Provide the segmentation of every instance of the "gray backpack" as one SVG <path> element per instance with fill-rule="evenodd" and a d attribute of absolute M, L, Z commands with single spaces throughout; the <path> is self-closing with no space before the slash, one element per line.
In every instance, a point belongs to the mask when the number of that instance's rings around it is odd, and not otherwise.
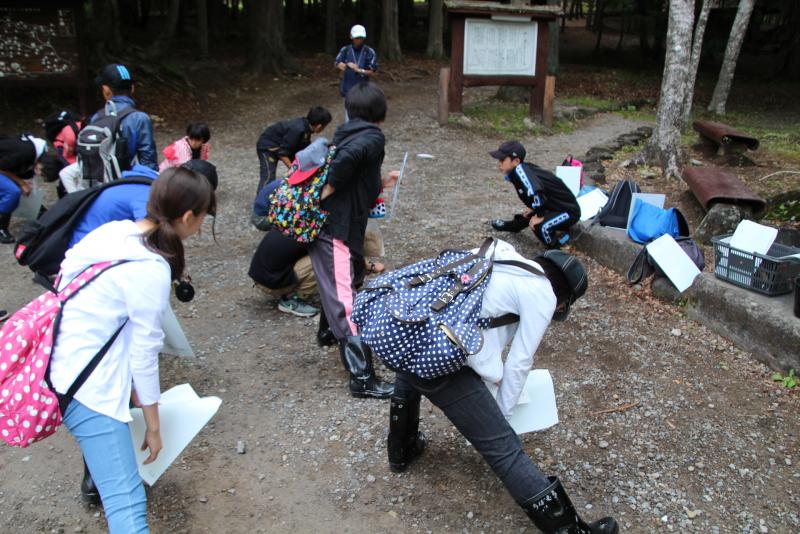
<path fill-rule="evenodd" d="M 126 137 L 120 134 L 121 121 L 136 110 L 131 106 L 117 113 L 114 101 L 108 101 L 101 115 L 93 122 L 82 129 L 77 138 L 77 156 L 84 182 L 90 187 L 100 183 L 109 182 L 121 178 L 122 171 L 130 169 L 131 163 L 128 153 L 128 141 Z"/>

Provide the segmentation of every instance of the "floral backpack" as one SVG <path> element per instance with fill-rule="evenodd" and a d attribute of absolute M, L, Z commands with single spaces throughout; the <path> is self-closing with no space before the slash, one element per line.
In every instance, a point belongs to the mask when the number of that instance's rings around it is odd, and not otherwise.
<path fill-rule="evenodd" d="M 77 391 L 83 384 L 108 350 L 122 329 L 124 323 L 94 357 L 64 395 L 57 394 L 50 383 L 49 373 L 51 352 L 56 343 L 62 311 L 65 303 L 99 275 L 124 261 L 100 263 L 90 266 L 73 279 L 62 292 L 46 292 L 18 311 L 7 320 L 0 331 L 0 438 L 11 446 L 25 447 L 54 433 L 62 421 L 62 414 Z"/>
<path fill-rule="evenodd" d="M 314 242 L 328 217 L 328 213 L 320 207 L 322 190 L 327 181 L 328 173 L 331 167 L 331 163 L 337 151 L 337 146 L 330 145 L 324 164 L 318 168 L 307 178 L 299 182 L 292 183 L 292 175 L 299 171 L 296 160 L 282 182 L 273 192 L 270 197 L 269 212 L 267 216 L 268 222 L 282 233 L 300 243 Z M 340 148 L 360 133 L 356 132 L 343 140 L 338 146 Z"/>

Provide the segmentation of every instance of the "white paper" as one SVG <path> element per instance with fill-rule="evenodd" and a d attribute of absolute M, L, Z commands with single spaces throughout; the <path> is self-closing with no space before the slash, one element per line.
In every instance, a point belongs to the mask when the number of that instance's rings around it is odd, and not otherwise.
<path fill-rule="evenodd" d="M 555 175 L 562 180 L 577 199 L 580 189 L 580 182 L 582 167 L 572 166 L 558 166 L 556 169 Z"/>
<path fill-rule="evenodd" d="M 605 205 L 609 201 L 607 196 L 601 189 L 595 189 L 576 198 L 581 210 L 580 220 L 583 221 L 593 218 Z"/>
<path fill-rule="evenodd" d="M 525 394 L 529 402 L 517 405 L 513 408 L 509 423 L 518 435 L 530 432 L 543 430 L 559 423 L 554 388 L 552 378 L 548 370 L 544 369 L 535 369 L 529 373 L 525 387 Z"/>
<path fill-rule="evenodd" d="M 425 153 L 420 153 L 416 154 L 416 157 L 423 159 L 433 159 L 435 158 L 433 155 Z"/>
<path fill-rule="evenodd" d="M 700 273 L 700 271 L 691 259 L 677 243 L 671 235 L 665 234 L 650 243 L 646 246 L 648 253 L 654 262 L 660 267 L 667 277 L 681 293 L 690 287 L 695 279 Z"/>
<path fill-rule="evenodd" d="M 742 220 L 738 225 L 734 233 L 729 242 L 730 246 L 744 252 L 766 255 L 776 238 L 778 233 L 778 229 L 758 224 L 749 220 Z"/>
<path fill-rule="evenodd" d="M 408 152 L 405 152 L 398 179 L 395 185 L 393 193 L 391 206 L 390 211 L 388 218 L 390 220 L 392 220 L 395 212 L 398 200 L 398 195 L 400 188 L 401 183 L 405 170 L 408 159 Z"/>
<path fill-rule="evenodd" d="M 496 399 L 498 394 L 499 389 L 498 385 L 492 382 L 484 381 L 485 384 L 489 390 L 490 394 Z M 530 402 L 530 401 L 526 387 L 525 389 L 524 387 L 517 401 L 517 405 L 526 404 Z"/>
<path fill-rule="evenodd" d="M 626 229 L 630 228 L 630 224 L 633 214 L 634 208 L 636 204 L 636 200 L 639 199 L 646 203 L 663 209 L 666 198 L 666 194 L 638 193 L 633 193 L 632 195 L 630 207 L 627 220 Z"/>
<path fill-rule="evenodd" d="M 163 447 L 156 460 L 144 466 L 143 462 L 149 455 L 149 449 L 142 451 L 140 449 L 143 442 L 146 428 L 142 411 L 139 407 L 131 410 L 133 421 L 128 424 L 140 475 L 147 484 L 152 486 L 219 409 L 222 400 L 217 397 L 209 397 L 199 398 L 189 384 L 183 384 L 163 393 L 159 405 L 160 432 L 162 439 Z"/>
<path fill-rule="evenodd" d="M 162 328 L 164 332 L 164 344 L 161 350 L 162 354 L 172 355 L 182 357 L 194 358 L 195 354 L 172 308 L 168 307 L 162 319 Z"/>
<path fill-rule="evenodd" d="M 16 209 L 12 214 L 12 218 L 28 220 L 34 220 L 37 218 L 43 203 L 43 196 L 44 194 L 42 189 L 34 188 L 29 195 L 21 195 L 18 207 Z"/>

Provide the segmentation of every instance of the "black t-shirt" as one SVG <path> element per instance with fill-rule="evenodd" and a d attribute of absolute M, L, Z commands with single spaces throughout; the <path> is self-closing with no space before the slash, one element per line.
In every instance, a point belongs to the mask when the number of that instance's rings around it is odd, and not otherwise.
<path fill-rule="evenodd" d="M 336 191 L 321 203 L 321 207 L 330 213 L 324 227 L 332 237 L 344 241 L 350 249 L 359 255 L 363 255 L 363 244 L 369 212 L 381 190 L 381 167 L 384 156 L 385 136 L 377 125 L 358 119 L 354 119 L 338 127 L 332 143 L 337 146 L 337 151 L 331 163 L 327 181 Z"/>
<path fill-rule="evenodd" d="M 262 239 L 252 259 L 248 274 L 254 281 L 271 289 L 280 289 L 297 283 L 298 281 L 294 273 L 294 266 L 297 261 L 308 254 L 307 245 L 298 242 L 282 234 L 277 230 L 273 228 Z"/>
<path fill-rule="evenodd" d="M 284 156 L 294 160 L 296 153 L 307 147 L 310 143 L 310 139 L 312 128 L 305 117 L 299 117 L 297 118 L 283 121 L 273 124 L 264 130 L 260 136 L 257 143 L 257 149 L 261 151 L 269 151 L 273 152 L 278 156 Z"/>
<path fill-rule="evenodd" d="M 546 212 L 565 212 L 574 217 L 580 217 L 580 208 L 575 197 L 563 181 L 552 173 L 531 163 L 523 162 L 506 175 L 506 179 L 512 183 L 521 201 L 528 207 L 534 210 L 535 215 L 542 215 Z"/>

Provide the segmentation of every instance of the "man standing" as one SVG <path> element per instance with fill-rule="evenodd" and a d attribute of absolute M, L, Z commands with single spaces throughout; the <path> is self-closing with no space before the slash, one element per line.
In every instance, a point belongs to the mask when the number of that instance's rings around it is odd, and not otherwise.
<path fill-rule="evenodd" d="M 360 82 L 366 81 L 375 74 L 378 68 L 376 51 L 365 44 L 366 30 L 363 25 L 354 25 L 351 29 L 350 35 L 352 43 L 341 48 L 335 60 L 335 66 L 344 73 L 340 88 L 341 97 L 345 98 L 351 88 Z M 346 121 L 348 119 L 347 110 L 345 110 Z"/>

